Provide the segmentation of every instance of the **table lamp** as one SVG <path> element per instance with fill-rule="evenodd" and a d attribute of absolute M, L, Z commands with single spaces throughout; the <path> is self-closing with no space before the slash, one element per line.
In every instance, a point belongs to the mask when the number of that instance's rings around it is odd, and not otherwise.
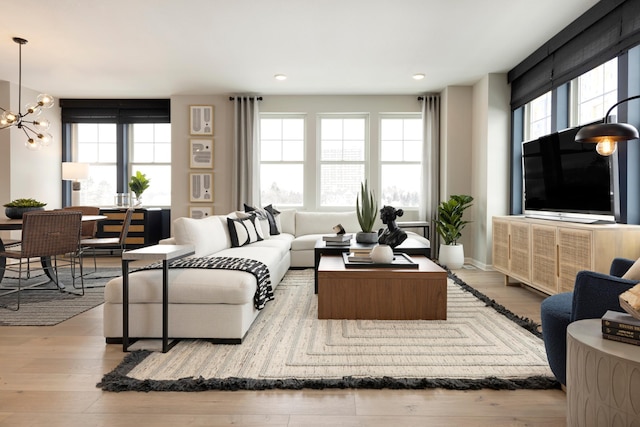
<path fill-rule="evenodd" d="M 72 180 L 72 206 L 80 206 L 80 196 L 81 184 L 79 180 L 87 179 L 89 175 L 89 163 L 66 162 L 62 162 L 62 180 Z"/>

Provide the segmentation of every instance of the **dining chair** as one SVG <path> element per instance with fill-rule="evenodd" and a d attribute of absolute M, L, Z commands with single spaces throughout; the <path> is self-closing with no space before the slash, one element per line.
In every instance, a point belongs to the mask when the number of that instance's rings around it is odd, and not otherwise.
<path fill-rule="evenodd" d="M 122 223 L 122 227 L 118 237 L 96 238 L 84 238 L 80 240 L 81 251 L 80 252 L 80 262 L 82 265 L 82 259 L 85 251 L 90 249 L 93 251 L 94 269 L 95 273 L 97 270 L 96 249 L 103 248 L 108 248 L 119 247 L 122 252 L 126 249 L 126 241 L 132 218 L 135 208 L 129 208 L 126 212 Z"/>
<path fill-rule="evenodd" d="M 97 231 L 97 221 L 83 221 L 82 224 L 81 235 L 81 239 L 88 239 L 95 238 Z M 81 212 L 82 215 L 100 215 L 100 208 L 92 206 L 68 206 L 61 209 L 65 210 Z"/>
<path fill-rule="evenodd" d="M 70 266 L 74 289 L 78 289 L 75 284 L 76 276 L 74 272 L 76 267 L 75 263 L 80 250 L 81 212 L 56 210 L 57 211 L 37 211 L 24 213 L 23 219 L 21 245 L 16 249 L 0 251 L 0 257 L 17 261 L 12 263 L 6 263 L 3 273 L 9 270 L 17 274 L 17 288 L 2 286 L 0 289 L 7 287 L 8 291 L 0 294 L 2 296 L 17 293 L 17 305 L 15 311 L 20 309 L 20 295 L 22 290 L 31 289 L 53 281 L 56 285 L 60 284 L 58 267 Z M 45 273 L 51 280 L 23 286 L 23 282 L 27 281 L 35 277 L 31 271 L 40 269 L 45 270 Z M 48 261 L 37 268 L 32 268 L 33 258 Z M 84 295 L 84 282 L 82 278 L 82 265 L 80 264 L 81 293 L 75 295 Z M 5 276 L 3 281 L 12 279 Z"/>

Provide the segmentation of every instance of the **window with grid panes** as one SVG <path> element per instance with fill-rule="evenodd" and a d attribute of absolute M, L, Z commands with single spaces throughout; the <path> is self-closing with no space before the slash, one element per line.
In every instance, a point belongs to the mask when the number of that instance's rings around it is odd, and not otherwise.
<path fill-rule="evenodd" d="M 366 116 L 360 115 L 328 115 L 319 117 L 320 127 L 319 168 L 320 174 L 319 191 L 320 207 L 353 207 L 362 182 L 365 178 L 365 163 L 367 159 L 366 144 L 368 137 L 367 126 L 368 120 Z"/>
<path fill-rule="evenodd" d="M 304 186 L 305 120 L 304 116 L 262 115 L 260 121 L 260 196 L 262 206 L 272 204 L 279 206 L 303 206 Z"/>
<path fill-rule="evenodd" d="M 381 194 L 380 201 L 382 205 L 391 205 L 395 207 L 410 208 L 415 208 L 419 206 L 422 172 L 422 120 L 420 115 L 410 115 L 406 116 L 393 116 L 380 118 L 380 160 Z"/>

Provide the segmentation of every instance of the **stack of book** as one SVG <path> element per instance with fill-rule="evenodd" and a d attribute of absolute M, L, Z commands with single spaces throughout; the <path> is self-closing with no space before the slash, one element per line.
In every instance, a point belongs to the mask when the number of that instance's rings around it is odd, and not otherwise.
<path fill-rule="evenodd" d="M 343 234 L 339 234 L 322 236 L 324 240 L 327 246 L 349 246 L 352 238 L 352 234 L 348 233 Z"/>
<path fill-rule="evenodd" d="M 626 313 L 608 310 L 602 318 L 602 328 L 603 338 L 635 345 L 640 345 L 640 320 Z"/>
<path fill-rule="evenodd" d="M 371 248 L 363 248 L 351 247 L 347 258 L 349 262 L 366 263 L 373 263 L 370 255 L 371 251 Z"/>

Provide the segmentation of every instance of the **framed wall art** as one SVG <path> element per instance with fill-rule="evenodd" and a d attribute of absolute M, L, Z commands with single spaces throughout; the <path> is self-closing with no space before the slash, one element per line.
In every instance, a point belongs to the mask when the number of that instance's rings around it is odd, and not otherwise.
<path fill-rule="evenodd" d="M 214 107 L 209 105 L 193 105 L 189 107 L 190 109 L 190 135 L 213 135 L 214 111 Z"/>
<path fill-rule="evenodd" d="M 213 202 L 213 173 L 190 173 L 190 201 L 195 202 Z"/>
<path fill-rule="evenodd" d="M 211 216 L 213 213 L 212 207 L 208 207 L 190 206 L 189 209 L 189 215 L 191 218 L 198 219 L 202 219 Z"/>
<path fill-rule="evenodd" d="M 213 139 L 190 139 L 190 168 L 213 168 Z"/>

